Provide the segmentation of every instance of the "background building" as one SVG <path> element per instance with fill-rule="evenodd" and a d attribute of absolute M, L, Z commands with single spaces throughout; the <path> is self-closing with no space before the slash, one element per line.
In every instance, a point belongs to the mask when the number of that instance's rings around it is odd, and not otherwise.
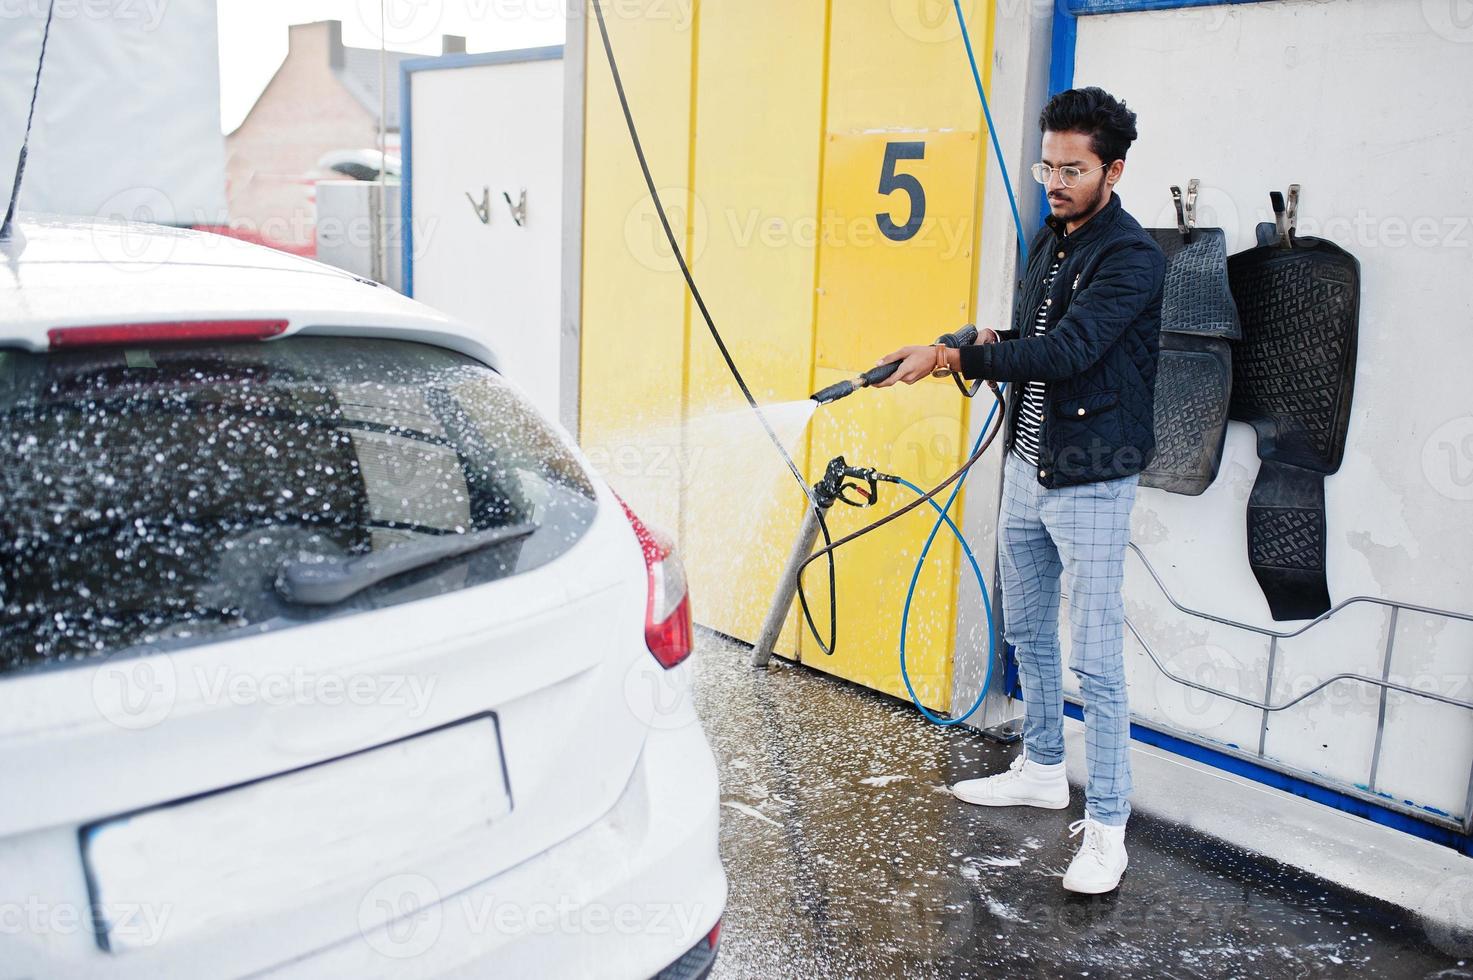
<path fill-rule="evenodd" d="M 316 214 L 313 186 L 317 179 L 334 176 L 318 163 L 329 152 L 371 150 L 379 144 L 379 115 L 383 112 L 388 156 L 398 154 L 400 125 L 399 64 L 413 55 L 389 51 L 381 62 L 379 49 L 344 47 L 340 21 L 324 21 L 291 26 L 288 54 L 239 127 L 225 137 L 229 220 L 234 232 L 296 251 L 314 251 Z M 441 39 L 444 53 L 464 52 L 465 38 L 447 35 Z M 387 91 L 380 82 L 386 76 Z"/>

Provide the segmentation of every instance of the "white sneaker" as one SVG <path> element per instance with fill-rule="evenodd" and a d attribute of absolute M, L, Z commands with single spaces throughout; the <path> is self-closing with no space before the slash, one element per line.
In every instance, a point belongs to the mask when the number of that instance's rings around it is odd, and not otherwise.
<path fill-rule="evenodd" d="M 1087 817 L 1069 824 L 1070 836 L 1076 836 L 1083 830 L 1084 838 L 1063 879 L 1063 887 L 1070 891 L 1087 894 L 1100 894 L 1114 890 L 1127 866 L 1128 857 L 1124 842 L 1124 826 L 1107 826 Z"/>
<path fill-rule="evenodd" d="M 1041 764 L 1027 758 L 1025 752 L 1019 754 L 1011 763 L 1007 772 L 988 777 L 960 781 L 952 787 L 952 794 L 964 802 L 987 806 L 1025 805 L 1050 809 L 1063 809 L 1069 805 L 1069 789 L 1063 761 L 1050 765 Z"/>

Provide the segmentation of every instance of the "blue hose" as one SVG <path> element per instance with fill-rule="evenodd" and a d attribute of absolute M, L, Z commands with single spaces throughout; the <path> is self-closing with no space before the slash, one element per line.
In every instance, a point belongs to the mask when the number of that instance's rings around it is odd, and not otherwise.
<path fill-rule="evenodd" d="M 900 640 L 900 666 L 902 678 L 914 704 L 929 721 L 940 726 L 957 725 L 972 715 L 980 706 L 986 695 L 990 683 L 995 655 L 995 633 L 988 589 L 980 568 L 969 544 L 943 506 L 931 499 L 927 501 L 938 513 L 938 520 L 931 530 L 916 564 L 906 596 L 902 618 Z M 932 543 L 943 523 L 948 527 L 959 542 L 976 578 L 984 603 L 988 628 L 988 646 L 987 669 L 976 700 L 965 714 L 952 718 L 943 718 L 932 713 L 919 700 L 909 677 L 906 662 L 906 637 L 909 615 L 917 583 Z M 925 491 L 903 478 L 895 477 L 895 481 L 919 495 L 924 495 Z M 992 410 L 996 412 L 996 401 Z"/>
<path fill-rule="evenodd" d="M 1025 265 L 1028 252 L 1016 198 L 991 115 L 989 102 L 986 96 L 968 30 L 959 0 L 953 0 L 954 7 L 974 81 L 981 103 L 995 157 L 998 163 L 1006 192 L 1009 200 L 1021 257 Z"/>
<path fill-rule="evenodd" d="M 995 631 L 988 589 L 969 544 L 949 515 L 949 510 L 969 475 L 969 471 L 958 479 L 944 505 L 938 505 L 934 499 L 927 502 L 939 513 L 917 561 L 905 599 L 901 624 L 899 654 L 902 679 L 914 705 L 932 723 L 942 726 L 956 725 L 966 720 L 981 706 L 990 684 L 995 658 Z M 976 577 L 983 598 L 988 630 L 987 669 L 976 700 L 964 714 L 951 718 L 943 718 L 934 714 L 920 703 L 908 674 L 906 660 L 906 637 L 909 615 L 917 584 L 932 543 L 944 523 L 960 543 Z M 1022 263 L 1026 265 L 1027 248 L 1015 195 L 993 122 L 965 19 L 959 0 L 952 1 L 988 129 L 991 142 L 1011 208 Z M 976 454 L 997 410 L 998 402 L 994 401 L 971 452 Z M 904 479 L 896 478 L 900 484 L 919 494 L 925 492 Z"/>

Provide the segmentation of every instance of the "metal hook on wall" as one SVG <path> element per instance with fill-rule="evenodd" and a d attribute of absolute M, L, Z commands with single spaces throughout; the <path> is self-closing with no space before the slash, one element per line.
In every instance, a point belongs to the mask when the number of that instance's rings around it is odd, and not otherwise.
<path fill-rule="evenodd" d="M 490 206 L 490 197 L 489 187 L 483 187 L 483 194 L 480 202 L 476 201 L 469 192 L 465 192 L 465 195 L 472 205 L 479 220 L 484 224 L 489 224 L 491 219 Z"/>
<path fill-rule="evenodd" d="M 1178 185 L 1171 185 L 1170 190 L 1176 212 L 1178 229 L 1184 240 L 1190 241 L 1196 225 L 1196 202 L 1200 185 L 1200 179 L 1192 178 L 1188 181 L 1186 194 L 1184 199 L 1181 189 Z"/>
<path fill-rule="evenodd" d="M 1297 227 L 1298 209 L 1301 187 L 1298 183 L 1289 185 L 1287 204 L 1283 193 L 1277 191 L 1271 192 L 1270 196 L 1275 218 L 1275 237 L 1280 248 L 1287 250 L 1294 248 Z"/>
<path fill-rule="evenodd" d="M 521 188 L 519 201 L 514 203 L 508 192 L 503 191 L 503 196 L 507 203 L 514 221 L 519 226 L 525 226 L 527 214 L 527 193 L 526 188 Z"/>

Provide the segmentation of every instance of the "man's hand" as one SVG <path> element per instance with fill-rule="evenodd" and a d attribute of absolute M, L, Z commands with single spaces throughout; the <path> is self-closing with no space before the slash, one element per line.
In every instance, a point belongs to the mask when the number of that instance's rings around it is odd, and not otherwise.
<path fill-rule="evenodd" d="M 876 383 L 873 387 L 881 388 L 890 386 L 898 382 L 912 384 L 930 375 L 936 365 L 937 357 L 934 345 L 913 345 L 904 347 L 885 356 L 877 362 L 877 366 L 899 361 L 902 365 L 889 377 Z"/>
<path fill-rule="evenodd" d="M 885 356 L 877 362 L 877 366 L 898 361 L 902 362 L 900 367 L 888 378 L 876 383 L 872 387 L 881 388 L 900 382 L 911 384 L 931 375 L 938 361 L 934 345 L 913 345 L 904 347 Z M 980 328 L 977 343 L 994 343 L 999 340 L 992 328 Z M 960 370 L 959 354 L 954 348 L 945 353 L 947 365 L 954 371 Z"/>

